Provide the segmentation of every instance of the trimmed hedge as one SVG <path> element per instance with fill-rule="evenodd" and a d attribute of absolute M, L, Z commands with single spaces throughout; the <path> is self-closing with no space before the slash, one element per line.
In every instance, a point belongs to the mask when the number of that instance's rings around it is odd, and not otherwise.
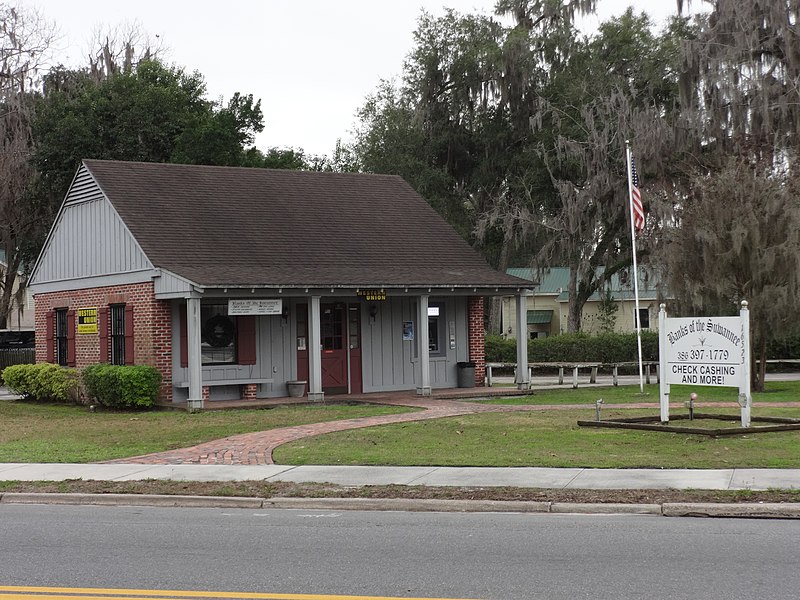
<path fill-rule="evenodd" d="M 538 338 L 528 341 L 528 358 L 530 362 L 634 362 L 638 360 L 637 338 L 636 333 L 605 333 L 598 335 L 590 335 L 583 333 L 577 333 Z M 487 335 L 485 342 L 486 362 L 503 362 L 512 363 L 516 362 L 516 340 L 503 338 L 497 335 Z M 643 331 L 641 335 L 642 339 L 642 356 L 644 361 L 658 361 L 658 336 L 657 332 Z"/>
<path fill-rule="evenodd" d="M 78 403 L 79 397 L 79 375 L 77 370 L 49 363 L 40 363 L 36 364 L 23 364 L 6 367 L 3 371 L 2 378 L 6 386 L 15 393 L 23 395 L 27 399 L 37 401 L 52 401 Z"/>
<path fill-rule="evenodd" d="M 82 377 L 85 391 L 89 397 L 95 399 L 99 404 L 114 408 L 145 408 L 152 407 L 156 402 L 162 379 L 161 373 L 152 366 L 134 365 L 127 366 L 103 364 L 95 364 L 87 367 L 83 370 Z"/>

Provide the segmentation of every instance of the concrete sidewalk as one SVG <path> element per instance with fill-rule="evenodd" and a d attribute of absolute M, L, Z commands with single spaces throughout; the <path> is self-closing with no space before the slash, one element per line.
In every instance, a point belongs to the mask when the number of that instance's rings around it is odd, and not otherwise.
<path fill-rule="evenodd" d="M 556 489 L 681 489 L 738 490 L 800 489 L 800 469 L 605 469 L 525 467 L 511 468 L 476 467 L 417 467 L 242 465 L 205 465 L 77 464 L 0 463 L 0 481 L 61 481 L 73 479 L 112 481 L 155 480 L 190 481 L 242 481 L 251 480 L 302 483 L 328 483 L 351 486 L 374 485 L 406 485 L 496 487 L 505 486 Z"/>

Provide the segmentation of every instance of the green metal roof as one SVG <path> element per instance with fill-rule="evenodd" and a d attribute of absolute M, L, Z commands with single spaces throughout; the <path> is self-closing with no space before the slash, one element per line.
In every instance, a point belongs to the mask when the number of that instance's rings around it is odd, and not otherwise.
<path fill-rule="evenodd" d="M 549 324 L 552 320 L 553 310 L 527 310 L 527 324 Z"/>
<path fill-rule="evenodd" d="M 529 267 L 525 268 L 507 268 L 507 274 L 535 282 L 539 281 L 534 288 L 534 295 L 555 295 L 559 302 L 568 300 L 569 272 L 569 267 L 552 267 L 539 273 L 535 269 Z M 641 267 L 639 267 L 639 300 L 654 300 L 658 298 L 657 286 L 658 280 L 654 273 Z M 610 284 L 610 291 L 615 300 L 628 300 L 634 297 L 633 280 L 629 278 L 624 284 L 620 279 L 620 272 L 612 276 Z M 596 291 L 588 300 L 593 301 L 600 301 L 600 294 Z"/>

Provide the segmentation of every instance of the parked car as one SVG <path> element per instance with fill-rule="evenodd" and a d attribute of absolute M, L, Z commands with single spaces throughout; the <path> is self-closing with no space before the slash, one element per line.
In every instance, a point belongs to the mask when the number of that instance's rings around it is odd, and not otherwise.
<path fill-rule="evenodd" d="M 0 349 L 35 348 L 35 332 L 31 330 L 22 330 L 20 331 L 0 331 Z"/>

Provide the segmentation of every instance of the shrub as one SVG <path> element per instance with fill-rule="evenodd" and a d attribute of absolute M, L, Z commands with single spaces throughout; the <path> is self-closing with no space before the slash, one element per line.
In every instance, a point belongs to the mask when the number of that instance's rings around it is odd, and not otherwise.
<path fill-rule="evenodd" d="M 83 370 L 82 377 L 85 391 L 90 398 L 94 398 L 100 404 L 114 408 L 143 408 L 152 407 L 156 402 L 162 379 L 161 373 L 153 367 L 141 365 L 123 366 L 119 365 L 95 364 L 87 367 Z"/>
<path fill-rule="evenodd" d="M 637 339 L 635 333 L 605 333 L 594 336 L 583 333 L 573 333 L 533 339 L 528 341 L 528 357 L 530 362 L 636 362 L 638 358 Z M 503 338 L 496 335 L 486 335 L 486 362 L 516 362 L 516 340 Z M 642 356 L 644 361 L 658 361 L 658 336 L 656 332 L 642 331 Z"/>
<path fill-rule="evenodd" d="M 14 392 L 22 395 L 28 399 L 38 401 L 53 401 L 77 403 L 79 399 L 78 388 L 79 379 L 77 370 L 49 363 L 40 363 L 36 364 L 24 364 L 9 366 L 3 372 L 3 382 Z"/>
<path fill-rule="evenodd" d="M 501 362 L 516 363 L 516 341 L 513 339 L 505 339 L 503 336 L 495 334 L 487 334 L 485 338 L 485 353 L 487 362 Z"/>

